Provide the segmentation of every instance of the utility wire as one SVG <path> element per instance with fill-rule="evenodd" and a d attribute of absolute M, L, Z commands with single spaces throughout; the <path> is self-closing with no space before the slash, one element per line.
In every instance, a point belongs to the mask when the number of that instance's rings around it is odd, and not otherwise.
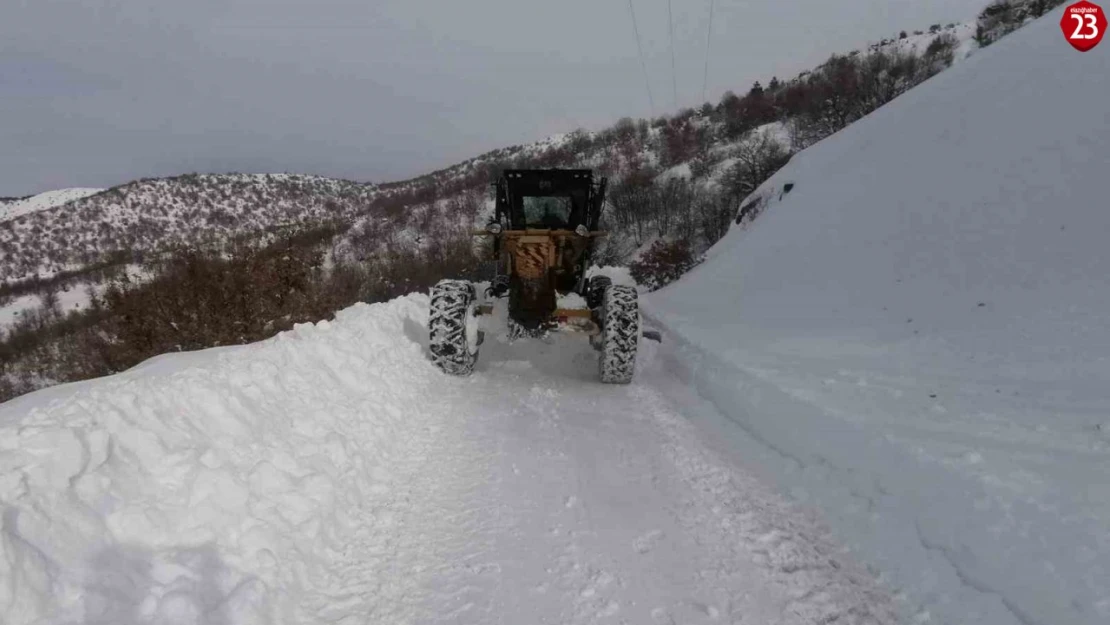
<path fill-rule="evenodd" d="M 652 118 L 655 114 L 655 108 L 646 66 L 637 23 L 632 0 L 628 0 L 629 7 L 641 65 L 643 72 Z"/>
<path fill-rule="evenodd" d="M 673 108 L 677 114 L 678 109 L 678 102 L 677 79 L 675 59 L 674 32 L 672 5 L 672 0 L 668 0 L 668 15 L 672 72 L 673 102 Z"/>
<path fill-rule="evenodd" d="M 712 34 L 712 28 L 714 13 L 714 8 L 715 0 L 710 0 L 709 19 L 709 24 L 707 32 L 705 59 L 705 65 L 703 79 L 702 102 L 706 102 L 706 95 L 708 79 L 710 52 L 710 45 Z"/>

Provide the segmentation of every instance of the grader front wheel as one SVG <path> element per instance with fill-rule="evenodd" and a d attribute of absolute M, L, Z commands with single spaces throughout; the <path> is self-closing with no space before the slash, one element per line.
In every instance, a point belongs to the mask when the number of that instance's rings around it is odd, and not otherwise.
<path fill-rule="evenodd" d="M 462 376 L 471 374 L 477 360 L 479 343 L 477 313 L 477 302 L 475 290 L 471 283 L 458 280 L 442 280 L 432 288 L 429 315 L 429 345 L 434 364 L 447 374 Z"/>

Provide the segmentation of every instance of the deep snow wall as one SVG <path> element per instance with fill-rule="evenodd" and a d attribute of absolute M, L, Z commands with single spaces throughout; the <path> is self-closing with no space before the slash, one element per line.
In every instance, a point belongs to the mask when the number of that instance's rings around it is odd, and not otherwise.
<path fill-rule="evenodd" d="M 904 596 L 907 617 L 924 622 L 1038 624 L 1110 622 L 1110 399 L 1110 254 L 1106 175 L 1110 148 L 1110 47 L 1078 54 L 1061 37 L 1058 10 L 954 67 L 838 134 L 799 154 L 759 190 L 767 210 L 748 230 L 735 229 L 686 278 L 646 299 L 644 311 L 667 330 L 671 359 L 700 395 L 731 420 L 733 444 L 795 496 L 822 510 L 831 525 Z"/>
<path fill-rule="evenodd" d="M 443 383 L 431 375 L 421 344 L 427 312 L 427 296 L 413 295 L 380 305 L 360 304 L 337 313 L 335 321 L 303 324 L 262 343 L 159 356 L 119 375 L 40 390 L 0 405 L 0 623 L 293 623 L 326 621 L 323 615 L 343 612 L 349 603 L 329 597 L 354 567 L 387 566 L 351 549 L 359 539 L 388 531 L 397 522 L 393 489 L 398 476 L 421 464 L 421 438 L 431 422 L 424 411 L 410 409 Z M 386 596 L 404 580 L 367 571 L 371 597 Z"/>

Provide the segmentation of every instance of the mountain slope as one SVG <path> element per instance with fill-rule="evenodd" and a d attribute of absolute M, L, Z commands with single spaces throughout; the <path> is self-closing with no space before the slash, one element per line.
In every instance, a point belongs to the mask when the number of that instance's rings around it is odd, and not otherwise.
<path fill-rule="evenodd" d="M 837 531 L 940 623 L 1093 624 L 1110 620 L 1110 436 L 1110 364 L 1105 346 L 1110 343 L 1110 214 L 1105 209 L 1104 165 L 1110 158 L 1110 83 L 1093 77 L 1110 75 L 1107 48 L 1079 55 L 1060 36 L 1057 10 L 796 157 L 756 194 L 766 211 L 749 229 L 735 229 L 711 251 L 709 260 L 678 283 L 648 298 L 647 311 L 670 329 L 686 374 L 701 395 L 731 419 L 725 427 L 739 448 L 775 473 L 781 485 L 824 509 Z"/>
<path fill-rule="evenodd" d="M 103 189 L 89 188 L 72 188 L 45 192 L 30 197 L 7 201 L 0 201 L 0 221 L 11 219 L 27 214 L 39 211 L 49 210 L 103 191 Z"/>
<path fill-rule="evenodd" d="M 208 244 L 223 244 L 233 239 L 260 241 L 272 229 L 296 225 L 319 225 L 330 220 L 349 220 L 368 209 L 378 190 L 373 185 L 321 177 L 283 174 L 211 174 L 135 181 L 58 207 L 21 215 L 0 223 L 0 282 L 47 274 L 97 263 L 115 251 L 132 258 L 181 246 L 196 247 Z"/>

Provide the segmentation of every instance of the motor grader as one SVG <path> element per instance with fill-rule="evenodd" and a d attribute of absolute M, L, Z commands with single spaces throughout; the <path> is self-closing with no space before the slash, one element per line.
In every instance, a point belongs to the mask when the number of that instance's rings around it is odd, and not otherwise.
<path fill-rule="evenodd" d="M 486 228 L 473 234 L 493 238 L 491 249 L 497 270 L 485 295 L 491 300 L 506 299 L 511 337 L 530 336 L 571 329 L 589 334 L 591 344 L 599 353 L 599 375 L 603 383 L 628 384 L 633 378 L 641 329 L 636 289 L 630 286 L 612 284 L 607 276 L 586 276 L 597 240 L 607 235 L 598 229 L 607 183 L 606 179 L 595 180 L 591 169 L 509 169 L 493 184 L 496 212 Z M 431 359 L 443 372 L 454 375 L 468 375 L 474 370 L 483 336 L 479 329 L 479 316 L 492 313 L 492 304 L 480 304 L 478 290 L 472 282 L 459 280 L 441 280 L 431 291 L 429 326 Z"/>

